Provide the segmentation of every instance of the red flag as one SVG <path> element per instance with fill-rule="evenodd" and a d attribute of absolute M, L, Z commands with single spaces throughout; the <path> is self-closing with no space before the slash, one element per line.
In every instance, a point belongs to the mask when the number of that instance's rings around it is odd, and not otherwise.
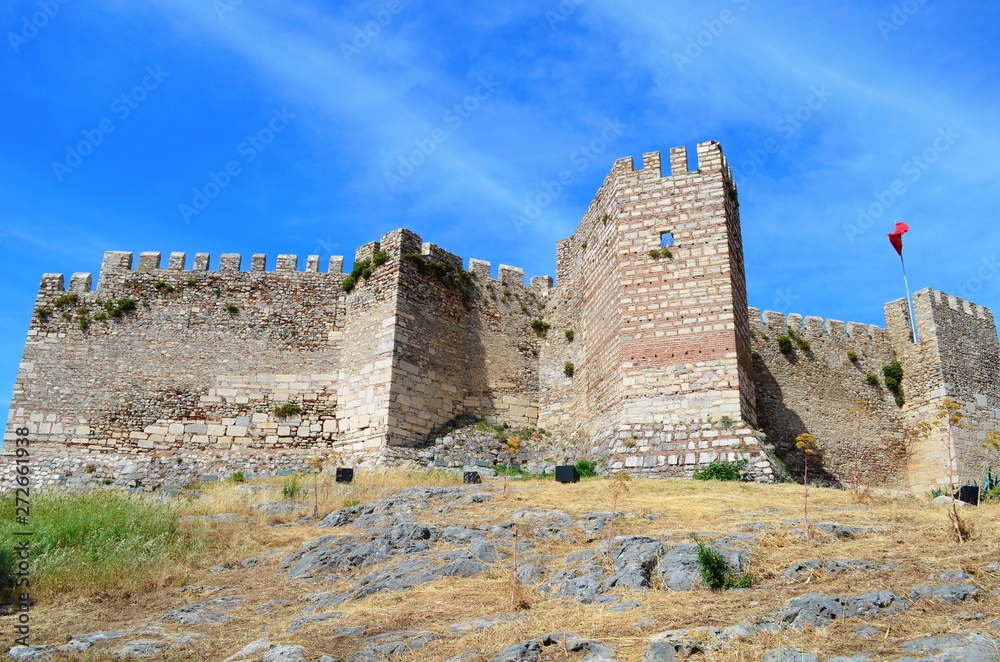
<path fill-rule="evenodd" d="M 888 235 L 890 242 L 900 256 L 902 256 L 903 245 L 902 242 L 902 235 L 910 230 L 906 223 L 896 222 L 896 227 L 894 232 Z"/>

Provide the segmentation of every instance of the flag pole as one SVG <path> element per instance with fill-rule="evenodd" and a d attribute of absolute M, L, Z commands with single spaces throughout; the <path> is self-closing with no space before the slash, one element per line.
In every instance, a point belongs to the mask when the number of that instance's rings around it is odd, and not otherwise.
<path fill-rule="evenodd" d="M 913 336 L 913 342 L 916 343 L 919 341 L 915 319 L 914 309 L 905 268 L 905 262 L 902 254 L 900 251 L 900 257 L 907 299 Z"/>

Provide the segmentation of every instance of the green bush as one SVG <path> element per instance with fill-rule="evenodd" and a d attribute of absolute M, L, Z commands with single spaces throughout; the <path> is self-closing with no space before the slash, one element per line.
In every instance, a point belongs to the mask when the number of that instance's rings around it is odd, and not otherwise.
<path fill-rule="evenodd" d="M 182 536 L 178 530 L 179 506 L 167 502 L 101 490 L 94 490 L 81 494 L 43 492 L 32 495 L 30 553 L 32 586 L 47 590 L 112 590 L 130 581 L 141 581 L 155 569 L 163 566 L 168 560 L 196 550 L 202 542 L 200 535 Z M 16 523 L 16 497 L 11 493 L 0 498 L 0 535 L 7 553 L 18 537 L 13 532 L 25 529 Z M 12 562 L 9 554 L 1 561 Z"/>
<path fill-rule="evenodd" d="M 69 305 L 75 305 L 79 300 L 78 294 L 73 293 L 69 294 L 65 294 L 58 297 L 53 301 L 53 306 L 59 307 Z"/>
<path fill-rule="evenodd" d="M 694 536 L 694 541 L 698 547 L 697 559 L 703 583 L 713 590 L 719 590 L 735 588 L 750 588 L 754 582 L 754 577 L 749 573 L 735 573 L 723 555 Z"/>
<path fill-rule="evenodd" d="M 346 276 L 342 282 L 343 289 L 348 293 L 352 292 L 358 281 L 358 279 L 369 280 L 374 270 L 383 265 L 389 260 L 389 254 L 385 251 L 378 251 L 370 257 L 355 262 L 353 267 L 351 273 Z"/>
<path fill-rule="evenodd" d="M 175 292 L 175 287 L 169 284 L 162 280 L 159 280 L 153 283 L 153 288 L 160 292 L 172 293 Z"/>
<path fill-rule="evenodd" d="M 895 397 L 897 405 L 901 407 L 905 403 L 902 384 L 903 374 L 903 370 L 899 361 L 895 361 L 883 367 L 883 372 L 886 387 Z"/>
<path fill-rule="evenodd" d="M 236 304 L 228 303 L 224 305 L 226 310 L 229 314 L 235 314 L 239 312 L 239 308 Z"/>
<path fill-rule="evenodd" d="M 673 257 L 672 251 L 668 248 L 662 248 L 660 249 L 654 249 L 649 251 L 649 256 L 654 259 L 659 259 L 663 258 L 672 259 Z"/>
<path fill-rule="evenodd" d="M 136 307 L 136 303 L 134 300 L 127 298 L 121 298 L 115 302 L 105 301 L 101 303 L 109 316 L 116 319 L 120 318 L 127 313 L 134 311 Z"/>
<path fill-rule="evenodd" d="M 596 463 L 589 460 L 583 459 L 574 464 L 577 471 L 581 477 L 591 477 L 596 476 Z"/>
<path fill-rule="evenodd" d="M 52 314 L 52 310 L 48 308 L 40 308 L 36 310 L 36 314 L 40 321 L 44 322 L 48 320 Z"/>
<path fill-rule="evenodd" d="M 277 417 L 284 418 L 297 415 L 301 413 L 301 408 L 299 404 L 292 402 L 291 402 L 276 406 L 272 409 L 272 413 Z"/>
<path fill-rule="evenodd" d="M 282 498 L 285 500 L 293 500 L 300 495 L 302 491 L 302 487 L 297 476 L 288 476 L 283 479 L 282 492 Z"/>
<path fill-rule="evenodd" d="M 874 372 L 869 372 L 866 376 L 866 380 L 867 384 L 873 387 L 880 387 L 880 382 L 878 377 Z"/>
<path fill-rule="evenodd" d="M 735 462 L 712 462 L 705 468 L 694 473 L 693 478 L 697 480 L 741 481 L 741 473 L 746 467 L 748 463 L 746 459 Z"/>
<path fill-rule="evenodd" d="M 849 350 L 847 354 L 849 361 L 853 363 L 857 362 L 858 358 L 859 358 L 857 353 L 853 350 Z"/>
<path fill-rule="evenodd" d="M 575 372 L 575 368 L 574 363 L 570 361 L 566 361 L 564 364 L 564 374 L 568 377 L 572 378 Z"/>
<path fill-rule="evenodd" d="M 238 484 L 245 482 L 245 473 L 241 471 L 237 471 L 231 474 L 231 482 Z"/>
<path fill-rule="evenodd" d="M 533 319 L 530 324 L 531 329 L 540 337 L 546 337 L 548 331 L 551 327 L 551 325 L 545 322 L 540 319 Z"/>
<path fill-rule="evenodd" d="M 186 279 L 185 284 L 190 287 L 195 286 L 198 284 L 198 280 L 192 277 L 190 277 Z"/>
<path fill-rule="evenodd" d="M 809 341 L 804 338 L 800 336 L 796 335 L 795 337 L 795 341 L 799 348 L 804 351 L 809 351 L 811 348 Z"/>
<path fill-rule="evenodd" d="M 564 331 L 565 336 L 567 341 L 569 342 L 573 342 L 575 336 L 573 328 L 569 328 Z"/>
<path fill-rule="evenodd" d="M 792 340 L 789 335 L 782 335 L 777 339 L 779 350 L 783 353 L 787 354 L 792 352 L 793 348 Z"/>

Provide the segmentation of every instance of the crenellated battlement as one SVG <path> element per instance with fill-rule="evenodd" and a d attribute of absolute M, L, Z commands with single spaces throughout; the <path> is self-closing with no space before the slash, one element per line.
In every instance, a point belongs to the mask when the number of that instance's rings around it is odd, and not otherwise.
<path fill-rule="evenodd" d="M 751 324 L 778 330 L 790 328 L 797 333 L 801 333 L 813 337 L 828 336 L 839 339 L 864 339 L 880 341 L 885 340 L 886 329 L 878 326 L 854 322 L 845 322 L 833 319 L 826 319 L 814 316 L 803 316 L 799 314 L 788 314 L 748 307 L 748 316 Z"/>

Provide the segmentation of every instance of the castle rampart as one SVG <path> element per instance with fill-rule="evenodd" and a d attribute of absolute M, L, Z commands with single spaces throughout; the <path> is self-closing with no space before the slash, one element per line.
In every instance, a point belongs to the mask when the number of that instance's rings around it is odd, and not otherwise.
<path fill-rule="evenodd" d="M 795 469 L 794 438 L 806 430 L 819 438 L 826 475 L 846 482 L 860 471 L 866 480 L 923 489 L 944 482 L 941 433 L 918 447 L 907 447 L 904 431 L 927 419 L 946 398 L 961 402 L 969 427 L 956 436 L 954 473 L 966 479 L 988 465 L 980 437 L 998 424 L 1000 355 L 993 316 L 988 309 L 927 289 L 914 296 L 920 342 L 913 343 L 905 300 L 885 305 L 887 328 L 748 308 L 737 190 L 718 142 L 699 143 L 695 166 L 684 147 L 670 149 L 668 175 L 660 152 L 647 152 L 638 171 L 630 158 L 616 160 L 574 234 L 556 244 L 556 282 L 549 276 L 526 277 L 521 268 L 474 259 L 469 262 L 403 228 L 358 247 L 351 273 L 344 273 L 344 258 L 311 256 L 222 254 L 213 270 L 210 255 L 107 252 L 94 290 L 91 273 L 43 275 L 6 425 L 8 440 L 16 427 L 28 427 L 36 439 L 41 483 L 77 487 L 101 484 L 148 487 L 192 481 L 200 475 L 304 470 L 312 455 L 344 454 L 352 461 L 466 462 L 470 449 L 450 448 L 449 432 L 456 424 L 484 418 L 492 424 L 546 428 L 568 459 L 597 458 L 603 467 L 650 475 L 685 476 L 713 461 L 746 460 L 750 476 L 771 481 L 776 466 L 770 445 Z M 903 364 L 906 404 L 899 406 L 883 384 L 882 367 L 897 359 Z M 786 334 L 794 338 L 792 352 L 781 352 L 776 339 Z M 859 401 L 865 414 L 855 419 L 850 412 Z M 495 457 L 480 438 L 473 446 Z"/>

